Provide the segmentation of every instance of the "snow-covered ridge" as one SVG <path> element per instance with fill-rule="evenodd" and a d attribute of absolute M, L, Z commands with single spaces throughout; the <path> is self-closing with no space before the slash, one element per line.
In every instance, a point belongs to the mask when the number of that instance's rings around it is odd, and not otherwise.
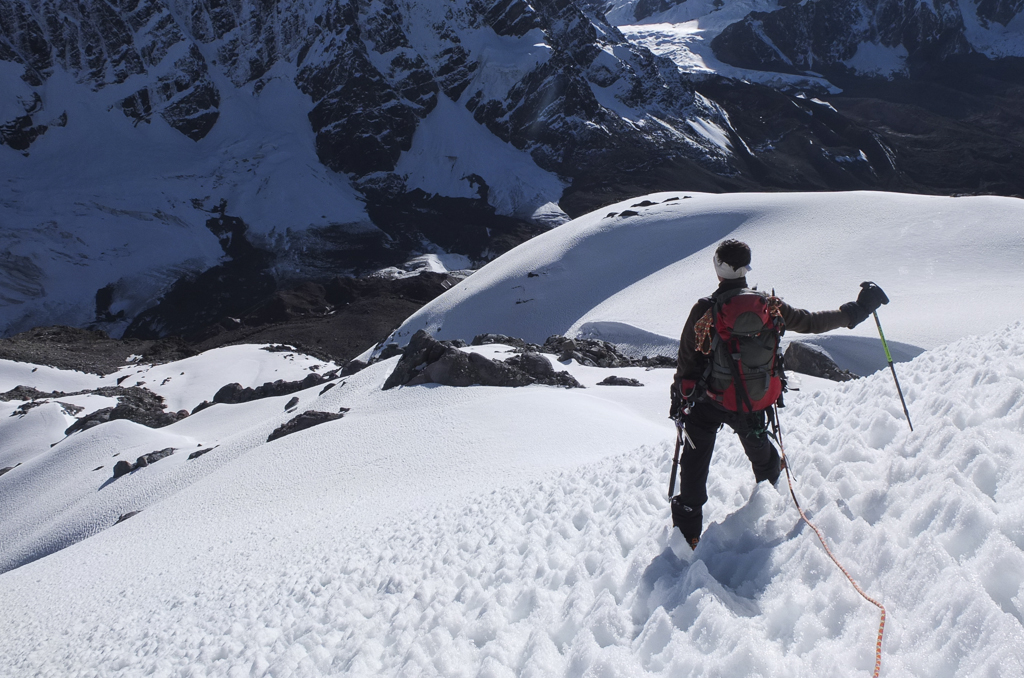
<path fill-rule="evenodd" d="M 1020 260 L 1024 253 L 1024 200 L 992 197 L 956 198 L 858 192 L 831 194 L 756 194 L 714 195 L 678 192 L 643 196 L 578 218 L 507 253 L 422 308 L 397 330 L 393 340 L 403 345 L 416 330 L 426 329 L 439 338 L 471 340 L 477 333 L 496 332 L 541 343 L 551 334 L 600 338 L 602 332 L 625 349 L 673 354 L 681 325 L 695 300 L 712 293 L 716 285 L 711 259 L 716 244 L 727 238 L 739 238 L 753 247 L 753 270 L 747 281 L 775 291 L 792 305 L 814 311 L 832 309 L 856 297 L 860 282 L 872 279 L 886 290 L 892 302 L 885 310 L 885 327 L 889 339 L 927 349 L 960 337 L 964 331 L 985 332 L 1024 317 L 1024 309 L 993 296 L 990 290 L 1024 284 Z M 853 331 L 821 337 L 846 366 L 864 372 L 860 344 L 873 341 L 875 354 L 882 355 L 874 325 L 867 322 Z"/>

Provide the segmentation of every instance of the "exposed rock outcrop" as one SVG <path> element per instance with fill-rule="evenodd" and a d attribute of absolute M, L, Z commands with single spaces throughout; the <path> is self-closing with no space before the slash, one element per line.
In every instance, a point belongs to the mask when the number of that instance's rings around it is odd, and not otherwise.
<path fill-rule="evenodd" d="M 477 353 L 460 351 L 453 343 L 437 341 L 426 331 L 420 330 L 412 337 L 395 369 L 382 386 L 386 390 L 399 386 L 432 383 L 454 386 L 469 386 L 474 385 L 515 387 L 533 384 L 543 384 L 570 388 L 582 387 L 567 371 L 556 372 L 547 359 L 535 352 L 527 352 L 504 361 L 491 360 Z"/>
<path fill-rule="evenodd" d="M 633 367 L 675 367 L 675 358 L 660 355 L 638 358 L 630 358 L 621 353 L 613 344 L 600 340 L 569 338 L 559 335 L 548 337 L 543 345 L 532 344 L 521 339 L 499 334 L 489 334 L 476 335 L 471 344 L 475 346 L 493 344 L 501 344 L 510 346 L 521 352 L 537 352 L 557 355 L 560 362 L 574 360 L 583 365 L 610 368 Z"/>
<path fill-rule="evenodd" d="M 273 431 L 268 437 L 267 442 L 270 442 L 279 438 L 331 421 L 341 419 L 349 409 L 347 408 L 341 408 L 341 412 L 333 413 L 311 410 L 301 413 Z"/>
<path fill-rule="evenodd" d="M 119 404 L 114 407 L 102 408 L 79 419 L 65 430 L 65 436 L 112 420 L 125 419 L 152 428 L 162 428 L 190 415 L 187 411 L 169 412 L 164 411 L 164 402 L 162 397 L 146 389 L 138 387 L 104 387 L 87 393 L 118 398 Z"/>
<path fill-rule="evenodd" d="M 142 512 L 137 510 L 135 511 L 131 511 L 120 516 L 115 523 L 115 525 L 120 523 Z"/>
<path fill-rule="evenodd" d="M 558 335 L 554 335 L 546 340 L 542 350 L 557 354 L 559 361 L 574 360 L 584 365 L 608 368 L 633 367 L 675 367 L 675 359 L 665 356 L 644 357 L 637 359 L 630 358 L 624 355 L 612 344 L 601 340 L 583 339 L 571 339 Z"/>
<path fill-rule="evenodd" d="M 268 397 L 287 395 L 331 381 L 337 378 L 337 371 L 332 371 L 322 375 L 314 373 L 309 374 L 301 380 L 295 381 L 277 380 L 273 382 L 267 382 L 255 388 L 249 387 L 243 387 L 238 383 L 227 384 L 219 389 L 213 398 L 213 403 L 238 404 Z"/>
<path fill-rule="evenodd" d="M 853 380 L 860 377 L 839 367 L 825 351 L 814 345 L 795 341 L 790 343 L 784 354 L 784 363 L 787 370 L 840 382 Z"/>
<path fill-rule="evenodd" d="M 203 449 L 197 450 L 189 454 L 187 460 L 193 460 L 198 458 L 209 452 L 215 448 L 205 448 Z"/>
<path fill-rule="evenodd" d="M 175 453 L 175 448 L 165 448 L 163 449 L 139 456 L 134 464 L 131 463 L 126 460 L 120 460 L 114 465 L 113 472 L 113 479 L 119 478 L 129 473 L 138 469 L 147 467 L 152 464 Z"/>
<path fill-rule="evenodd" d="M 131 357 L 146 363 L 158 364 L 181 359 L 196 355 L 197 351 L 178 339 L 144 340 L 124 340 L 114 339 L 101 331 L 62 326 L 37 327 L 37 328 L 0 340 L 0 358 L 49 366 L 67 370 L 75 370 L 103 375 L 112 373 L 132 362 Z"/>

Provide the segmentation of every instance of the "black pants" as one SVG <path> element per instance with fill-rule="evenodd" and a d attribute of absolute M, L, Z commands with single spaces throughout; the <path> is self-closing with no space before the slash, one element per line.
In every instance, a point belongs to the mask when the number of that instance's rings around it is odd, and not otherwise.
<path fill-rule="evenodd" d="M 701 535 L 702 527 L 702 507 L 708 500 L 706 488 L 708 474 L 717 433 L 723 424 L 727 425 L 738 434 L 745 453 L 751 463 L 757 483 L 767 479 L 774 484 L 780 475 L 780 457 L 767 438 L 765 411 L 739 414 L 725 410 L 710 402 L 702 401 L 694 405 L 686 419 L 685 428 L 694 445 L 685 440 L 680 462 L 681 485 L 679 494 L 672 499 L 673 523 L 688 541 Z"/>

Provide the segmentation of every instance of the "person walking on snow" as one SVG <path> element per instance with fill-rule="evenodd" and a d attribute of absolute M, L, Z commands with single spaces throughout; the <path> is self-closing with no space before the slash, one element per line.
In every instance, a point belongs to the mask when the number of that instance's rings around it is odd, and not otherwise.
<path fill-rule="evenodd" d="M 766 411 L 778 400 L 784 386 L 777 341 L 785 330 L 801 333 L 822 333 L 842 327 L 854 328 L 889 300 L 874 283 L 864 283 L 856 301 L 845 303 L 837 310 L 813 312 L 791 307 L 780 299 L 748 288 L 745 276 L 751 269 L 751 250 L 746 243 L 729 239 L 718 246 L 713 261 L 720 285 L 710 297 L 700 299 L 692 308 L 681 335 L 675 378 L 672 386 L 670 415 L 682 432 L 685 443 L 679 464 L 680 492 L 671 499 L 672 522 L 692 548 L 696 548 L 703 526 L 702 506 L 708 501 L 706 484 L 717 432 L 725 424 L 739 435 L 744 452 L 750 460 L 756 481 L 776 483 L 782 470 L 778 452 L 768 439 Z"/>

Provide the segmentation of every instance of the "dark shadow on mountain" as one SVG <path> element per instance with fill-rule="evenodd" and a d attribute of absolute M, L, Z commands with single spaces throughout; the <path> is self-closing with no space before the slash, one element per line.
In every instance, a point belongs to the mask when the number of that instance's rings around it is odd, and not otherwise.
<path fill-rule="evenodd" d="M 487 201 L 488 187 L 478 176 L 475 181 L 481 197 L 474 199 L 430 195 L 419 189 L 396 195 L 371 196 L 367 204 L 367 212 L 375 225 L 387 234 L 396 249 L 410 252 L 423 247 L 424 240 L 434 243 L 447 252 L 463 254 L 479 265 L 549 229 L 523 219 L 498 214 Z"/>

